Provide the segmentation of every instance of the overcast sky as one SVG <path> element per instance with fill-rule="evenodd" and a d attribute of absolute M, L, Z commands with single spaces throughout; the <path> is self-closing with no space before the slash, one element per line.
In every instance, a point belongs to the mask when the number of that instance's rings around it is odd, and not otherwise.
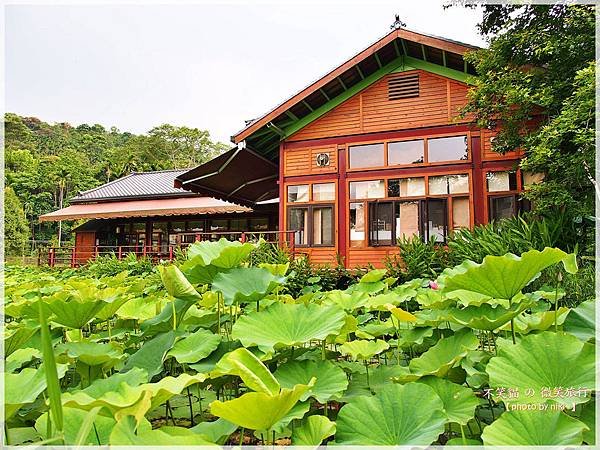
<path fill-rule="evenodd" d="M 386 34 L 397 12 L 409 28 L 477 45 L 484 45 L 475 28 L 481 12 L 458 7 L 442 10 L 447 0 L 398 0 L 394 2 L 375 1 L 261 2 L 248 0 L 213 3 L 98 5 L 73 4 L 58 6 L 40 4 L 5 6 L 6 111 L 36 117 L 49 122 L 98 123 L 137 133 L 144 133 L 156 125 L 167 123 L 207 129 L 215 139 L 227 142 L 232 134 L 242 128 L 244 120 L 258 117 Z"/>

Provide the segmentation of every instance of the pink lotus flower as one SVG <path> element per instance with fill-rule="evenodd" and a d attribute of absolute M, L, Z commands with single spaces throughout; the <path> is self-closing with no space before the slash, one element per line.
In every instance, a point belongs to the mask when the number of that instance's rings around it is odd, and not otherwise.
<path fill-rule="evenodd" d="M 439 287 L 436 281 L 429 281 L 429 287 L 434 290 L 437 290 Z"/>

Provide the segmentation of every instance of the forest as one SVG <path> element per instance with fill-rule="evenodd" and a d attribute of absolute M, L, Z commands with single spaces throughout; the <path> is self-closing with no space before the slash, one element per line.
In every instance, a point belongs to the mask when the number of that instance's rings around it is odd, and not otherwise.
<path fill-rule="evenodd" d="M 195 128 L 165 124 L 153 128 L 145 134 L 138 135 L 112 127 L 108 130 L 100 124 L 75 126 L 65 122 L 51 124 L 34 117 L 24 117 L 8 112 L 5 116 L 5 181 L 6 235 L 12 237 L 6 241 L 6 254 L 28 254 L 33 248 L 32 241 L 43 242 L 57 240 L 57 223 L 38 223 L 38 216 L 69 205 L 69 199 L 84 191 L 134 172 L 193 167 L 214 157 L 228 148 L 227 144 L 212 141 L 208 131 Z M 75 224 L 65 223 L 62 228 L 63 240 L 71 240 L 70 227 Z"/>

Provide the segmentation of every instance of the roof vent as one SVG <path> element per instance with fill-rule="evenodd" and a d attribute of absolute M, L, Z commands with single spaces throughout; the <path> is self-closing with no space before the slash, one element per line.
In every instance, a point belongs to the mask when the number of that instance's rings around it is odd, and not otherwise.
<path fill-rule="evenodd" d="M 414 74 L 402 74 L 388 78 L 388 100 L 395 100 L 414 97 L 419 97 L 419 73 Z"/>

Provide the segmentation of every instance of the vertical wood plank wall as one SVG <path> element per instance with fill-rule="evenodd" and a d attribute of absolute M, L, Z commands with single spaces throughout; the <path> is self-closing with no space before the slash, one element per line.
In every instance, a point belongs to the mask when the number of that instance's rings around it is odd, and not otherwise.
<path fill-rule="evenodd" d="M 470 174 L 471 224 L 482 224 L 487 220 L 487 206 L 485 191 L 485 173 L 491 167 L 505 170 L 515 166 L 522 154 L 516 151 L 501 155 L 491 150 L 491 141 L 495 133 L 489 130 L 480 130 L 470 123 L 470 117 L 458 118 L 459 109 L 466 103 L 468 85 L 428 72 L 420 70 L 405 73 L 419 73 L 420 92 L 418 97 L 395 100 L 388 100 L 388 79 L 395 74 L 388 75 L 289 137 L 280 147 L 280 225 L 287 230 L 287 186 L 295 184 L 307 184 L 319 182 L 336 182 L 335 238 L 333 247 L 299 248 L 299 253 L 306 253 L 314 264 L 335 264 L 338 253 L 349 268 L 368 266 L 383 267 L 386 256 L 398 255 L 398 247 L 375 247 L 349 248 L 349 206 L 348 183 L 350 179 L 373 179 L 406 175 L 412 173 L 444 173 L 458 171 Z M 427 136 L 455 134 L 468 134 L 471 155 L 469 160 L 441 166 L 424 164 L 407 167 L 390 168 L 347 172 L 348 144 Z M 318 167 L 315 156 L 320 153 L 328 153 L 330 163 L 327 167 Z"/>

